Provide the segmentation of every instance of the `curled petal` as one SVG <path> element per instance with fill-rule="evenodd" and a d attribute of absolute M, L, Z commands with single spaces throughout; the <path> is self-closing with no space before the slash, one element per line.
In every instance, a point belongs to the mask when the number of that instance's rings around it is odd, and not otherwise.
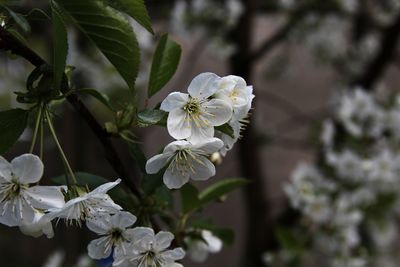
<path fill-rule="evenodd" d="M 121 181 L 121 179 L 117 179 L 115 182 L 111 182 L 101 185 L 95 189 L 91 192 L 88 194 L 102 194 L 106 193 L 113 188 L 118 185 Z"/>

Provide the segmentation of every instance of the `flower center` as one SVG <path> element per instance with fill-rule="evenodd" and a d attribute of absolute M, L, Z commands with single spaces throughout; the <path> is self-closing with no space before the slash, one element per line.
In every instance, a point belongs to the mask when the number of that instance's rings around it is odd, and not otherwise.
<path fill-rule="evenodd" d="M 201 105 L 200 101 L 196 98 L 190 98 L 189 100 L 183 108 L 185 112 L 189 114 L 190 115 L 195 115 L 200 113 L 201 109 Z"/>
<path fill-rule="evenodd" d="M 13 182 L 4 184 L 0 184 L 0 202 L 8 201 L 14 199 L 14 198 L 19 196 L 22 190 L 27 188 L 27 186 L 14 181 Z"/>

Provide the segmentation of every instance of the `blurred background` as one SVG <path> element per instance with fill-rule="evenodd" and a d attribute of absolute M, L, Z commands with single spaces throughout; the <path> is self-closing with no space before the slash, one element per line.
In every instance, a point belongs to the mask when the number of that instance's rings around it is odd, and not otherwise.
<path fill-rule="evenodd" d="M 231 195 L 222 203 L 214 204 L 204 212 L 204 217 L 210 217 L 216 224 L 234 228 L 235 242 L 217 254 L 211 255 L 205 263 L 184 262 L 184 266 L 247 266 L 312 266 L 330 261 L 321 253 L 306 264 L 292 261 L 293 252 L 285 244 L 287 238 L 277 233 L 278 225 L 293 229 L 298 226 L 301 211 L 292 208 L 283 188 L 300 162 L 316 164 L 321 160 L 321 131 L 324 119 L 334 116 L 337 100 L 342 92 L 356 85 L 362 86 L 366 91 L 389 95 L 396 90 L 399 79 L 398 39 L 400 35 L 400 2 L 395 0 L 188 0 L 147 0 L 146 2 L 156 33 L 154 37 L 132 21 L 142 51 L 138 89 L 145 93 L 152 56 L 161 33 L 170 32 L 174 40 L 182 45 L 183 52 L 177 73 L 167 86 L 148 104 L 153 107 L 172 91 L 185 91 L 192 78 L 202 72 L 214 72 L 221 76 L 232 74 L 241 76 L 254 87 L 255 99 L 249 124 L 240 141 L 217 168 L 217 175 L 212 182 L 228 177 L 245 177 L 253 181 L 250 185 Z M 69 266 L 86 266 L 86 245 L 94 236 L 83 228 L 67 228 L 58 223 L 55 238 L 50 240 L 44 237 L 36 239 L 24 236 L 17 230 L 0 225 L 0 257 L 2 266 L 44 266 L 52 258 L 55 262 L 59 258 Z M 75 66 L 73 81 L 79 88 L 95 88 L 109 95 L 114 102 L 123 104 L 126 89 L 123 81 L 103 56 L 72 25 L 69 29 L 69 46 L 68 65 Z M 115 174 L 106 161 L 102 147 L 84 122 L 67 103 L 60 103 L 56 125 L 60 139 L 74 170 L 93 173 L 105 177 L 115 178 Z M 24 90 L 26 77 L 33 68 L 25 60 L 0 53 L 0 110 L 18 106 L 13 92 Z M 51 59 L 52 35 L 51 23 L 45 19 L 31 18 L 32 32 L 26 36 L 30 47 L 46 59 Z M 135 133 L 142 142 L 147 156 L 152 156 L 171 140 L 164 129 L 154 126 Z M 48 141 L 45 147 L 45 179 L 62 174 L 63 167 L 53 142 Z M 11 1 L 12 9 L 26 15 L 33 7 L 49 11 L 48 1 L 37 0 Z M 88 105 L 101 123 L 113 119 L 104 107 L 93 99 L 86 99 Z M 19 142 L 4 156 L 9 159 L 26 151 L 32 132 L 26 131 Z M 120 154 L 131 173 L 135 174 L 135 167 L 122 143 L 115 142 Z M 348 262 L 339 266 L 398 266 L 394 265 L 360 265 Z M 285 260 L 274 261 L 279 256 Z"/>

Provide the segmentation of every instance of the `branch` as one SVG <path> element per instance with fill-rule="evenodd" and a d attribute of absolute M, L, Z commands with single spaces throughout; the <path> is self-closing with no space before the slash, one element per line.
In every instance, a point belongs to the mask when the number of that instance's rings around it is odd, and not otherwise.
<path fill-rule="evenodd" d="M 97 121 L 93 115 L 77 95 L 72 94 L 67 96 L 68 101 L 80 116 L 88 125 L 102 145 L 106 155 L 106 158 L 111 166 L 133 193 L 140 198 L 141 194 L 136 184 L 128 178 L 129 176 L 127 171 L 123 165 L 121 160 L 116 151 L 110 139 L 110 135 L 108 133 Z M 35 52 L 28 47 L 2 27 L 0 27 L 0 49 L 11 52 L 24 58 L 37 68 L 43 65 L 47 65 L 49 64 Z M 64 95 L 71 90 L 66 82 L 64 87 L 62 86 L 61 90 Z"/>
<path fill-rule="evenodd" d="M 391 25 L 388 26 L 383 33 L 383 36 L 380 43 L 380 48 L 374 57 L 364 70 L 351 84 L 356 85 L 362 86 L 366 90 L 370 90 L 383 74 L 389 65 L 391 61 L 395 58 L 395 54 L 400 35 L 400 12 Z"/>

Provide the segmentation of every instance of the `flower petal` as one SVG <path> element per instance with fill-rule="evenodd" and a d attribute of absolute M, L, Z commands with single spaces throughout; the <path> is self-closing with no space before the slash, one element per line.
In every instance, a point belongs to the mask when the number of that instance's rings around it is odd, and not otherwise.
<path fill-rule="evenodd" d="M 101 185 L 89 193 L 90 194 L 99 194 L 106 193 L 113 188 L 118 185 L 121 181 L 121 179 L 117 179 L 117 180 L 113 182 L 109 182 L 102 185 Z"/>
<path fill-rule="evenodd" d="M 213 99 L 203 104 L 204 115 L 203 113 L 202 116 L 211 126 L 219 126 L 224 124 L 228 122 L 232 117 L 232 106 L 227 102 L 223 100 L 219 99 Z"/>
<path fill-rule="evenodd" d="M 113 228 L 111 222 L 110 223 L 111 217 L 109 214 L 105 214 L 99 217 L 94 217 L 87 220 L 86 221 L 86 225 L 88 228 L 90 230 L 95 233 L 99 235 L 105 235 Z"/>
<path fill-rule="evenodd" d="M 35 211 L 33 207 L 24 199 L 20 197 L 16 197 L 10 200 L 0 203 L 0 223 L 4 224 L 11 227 L 15 226 L 19 226 L 23 224 L 29 224 L 33 222 L 35 217 Z"/>
<path fill-rule="evenodd" d="M 54 233 L 52 225 L 49 219 L 44 216 L 44 213 L 35 210 L 35 216 L 33 222 L 28 224 L 24 224 L 19 227 L 22 233 L 36 238 L 41 236 L 45 234 L 47 238 L 52 238 L 54 237 Z"/>
<path fill-rule="evenodd" d="M 64 197 L 60 190 L 60 187 L 54 186 L 34 186 L 23 191 L 30 199 L 29 199 L 33 207 L 39 209 L 62 208 L 65 204 Z"/>
<path fill-rule="evenodd" d="M 211 154 L 217 151 L 223 147 L 224 143 L 220 139 L 216 138 L 213 138 L 208 141 L 203 143 L 196 144 L 198 145 L 194 146 L 199 150 L 206 153 L 207 154 Z"/>
<path fill-rule="evenodd" d="M 193 127 L 192 128 L 191 135 L 192 136 L 188 137 L 188 141 L 194 145 L 201 143 L 203 143 L 213 138 L 214 134 L 214 127 L 198 127 L 193 123 L 192 122 Z"/>
<path fill-rule="evenodd" d="M 190 175 L 190 178 L 194 180 L 206 180 L 215 175 L 216 172 L 214 164 L 204 156 L 198 156 L 196 160 L 192 160 L 191 165 L 192 163 L 193 170 Z"/>
<path fill-rule="evenodd" d="M 212 95 L 216 92 L 218 88 L 218 84 L 217 83 L 220 78 L 219 76 L 213 73 L 207 72 L 206 73 L 202 73 L 195 77 L 190 84 L 188 88 L 188 91 L 191 96 L 200 99 L 205 99 L 211 96 Z"/>
<path fill-rule="evenodd" d="M 175 109 L 169 113 L 167 121 L 167 128 L 169 133 L 173 138 L 178 139 L 183 139 L 188 138 L 191 134 L 191 126 L 190 121 L 186 112 L 182 109 Z"/>
<path fill-rule="evenodd" d="M 185 256 L 185 251 L 181 248 L 176 248 L 172 250 L 168 250 L 161 253 L 161 257 L 166 260 L 170 261 L 174 261 L 183 259 Z"/>
<path fill-rule="evenodd" d="M 189 173 L 184 173 L 175 169 L 176 170 L 173 170 L 173 166 L 170 165 L 164 174 L 163 179 L 164 184 L 170 189 L 176 189 L 180 188 L 189 181 Z"/>
<path fill-rule="evenodd" d="M 135 216 L 129 212 L 121 211 L 123 212 L 119 212 L 112 216 L 110 221 L 112 226 L 115 228 L 124 229 L 131 226 L 135 223 L 137 219 L 136 216 Z"/>
<path fill-rule="evenodd" d="M 146 172 L 149 174 L 154 174 L 158 172 L 166 165 L 168 161 L 171 156 L 171 154 L 167 153 L 169 154 L 162 154 L 156 155 L 149 159 L 146 163 Z"/>
<path fill-rule="evenodd" d="M 178 140 L 170 143 L 165 147 L 163 153 L 170 153 L 171 155 L 176 154 L 174 153 L 178 150 L 181 150 L 185 148 L 190 147 L 191 145 L 188 141 L 184 140 Z"/>
<path fill-rule="evenodd" d="M 35 155 L 31 154 L 24 154 L 20 156 L 15 158 L 11 162 L 12 167 L 12 171 L 21 183 L 26 184 L 34 183 L 38 182 L 41 178 L 43 174 L 44 166 L 40 158 Z"/>
<path fill-rule="evenodd" d="M 110 238 L 109 236 L 105 236 L 91 241 L 88 246 L 88 255 L 93 259 L 102 259 L 106 258 L 110 255 L 112 251 L 112 247 L 110 243 Z"/>
<path fill-rule="evenodd" d="M 160 252 L 166 249 L 170 246 L 173 239 L 174 239 L 174 235 L 172 233 L 164 231 L 159 231 L 155 236 L 155 240 L 154 249 L 159 252 Z"/>
<path fill-rule="evenodd" d="M 188 102 L 189 96 L 190 95 L 178 92 L 172 92 L 165 98 L 161 104 L 160 109 L 168 112 L 172 111 L 172 110 L 184 107 L 187 102 Z"/>
<path fill-rule="evenodd" d="M 11 182 L 12 176 L 12 166 L 6 159 L 1 156 L 0 157 L 0 179 L 3 179 L 9 182 Z"/>

